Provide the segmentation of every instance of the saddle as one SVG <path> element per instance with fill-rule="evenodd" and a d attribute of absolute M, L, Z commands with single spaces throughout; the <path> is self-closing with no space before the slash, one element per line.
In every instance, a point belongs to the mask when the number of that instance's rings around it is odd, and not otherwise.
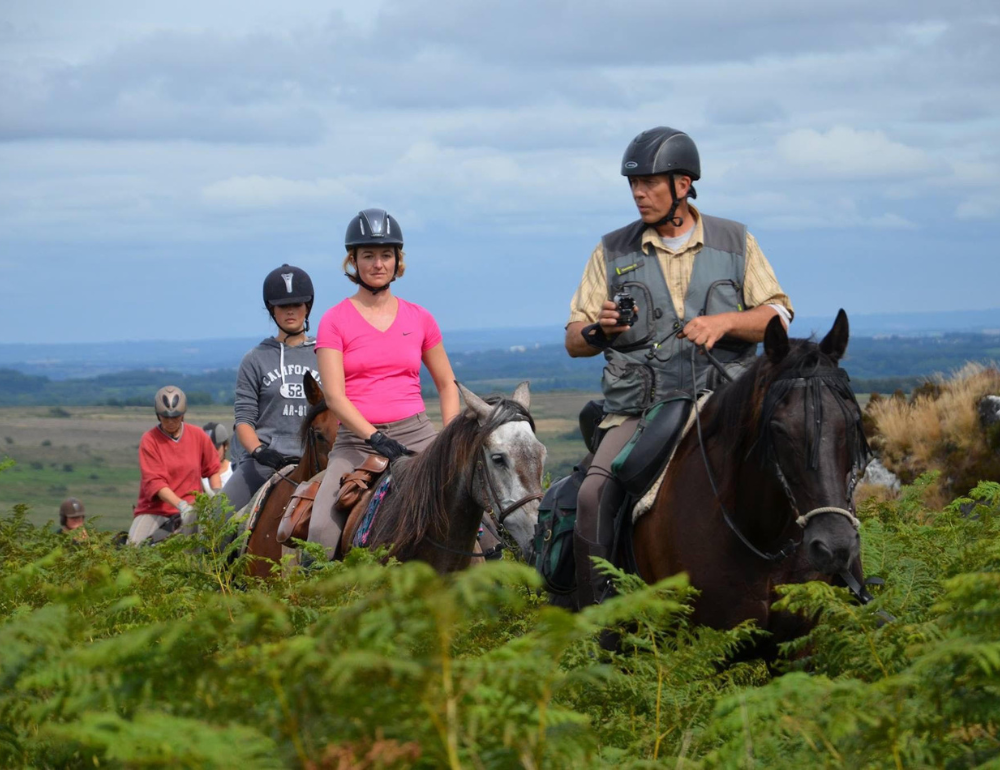
<path fill-rule="evenodd" d="M 322 471 L 308 480 L 300 483 L 292 494 L 283 513 L 274 538 L 278 543 L 287 547 L 296 547 L 292 540 L 307 540 L 312 507 L 326 472 Z"/>
<path fill-rule="evenodd" d="M 389 464 L 388 458 L 380 455 L 372 455 L 365 458 L 364 462 L 354 471 L 343 476 L 341 490 L 335 505 L 338 510 L 347 515 L 347 520 L 342 534 L 340 552 L 343 556 L 352 547 L 356 534 L 371 500 L 373 494 Z"/>

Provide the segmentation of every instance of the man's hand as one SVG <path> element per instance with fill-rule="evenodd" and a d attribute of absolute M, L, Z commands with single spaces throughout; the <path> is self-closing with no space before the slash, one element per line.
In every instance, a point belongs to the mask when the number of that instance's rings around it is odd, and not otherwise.
<path fill-rule="evenodd" d="M 631 327 L 624 325 L 619 325 L 618 321 L 620 317 L 616 304 L 611 300 L 606 300 L 603 304 L 602 308 L 598 317 L 598 321 L 604 332 L 608 337 L 629 331 Z M 636 305 L 635 309 L 637 313 L 640 307 Z"/>
<path fill-rule="evenodd" d="M 689 340 L 697 346 L 703 346 L 709 350 L 724 336 L 731 331 L 731 321 L 728 313 L 715 315 L 697 316 L 687 323 L 678 336 Z"/>

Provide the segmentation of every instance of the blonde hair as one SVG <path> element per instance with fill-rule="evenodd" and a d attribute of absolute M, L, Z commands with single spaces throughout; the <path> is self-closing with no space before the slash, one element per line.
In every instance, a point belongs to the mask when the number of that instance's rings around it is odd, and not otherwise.
<path fill-rule="evenodd" d="M 348 252 L 343 261 L 342 268 L 347 277 L 354 283 L 358 283 L 356 266 L 353 261 L 354 253 L 358 249 L 364 247 L 357 247 L 353 250 Z M 406 267 L 405 262 L 405 253 L 403 249 L 397 247 L 396 251 L 397 255 L 397 263 L 395 277 L 400 278 L 404 275 Z"/>

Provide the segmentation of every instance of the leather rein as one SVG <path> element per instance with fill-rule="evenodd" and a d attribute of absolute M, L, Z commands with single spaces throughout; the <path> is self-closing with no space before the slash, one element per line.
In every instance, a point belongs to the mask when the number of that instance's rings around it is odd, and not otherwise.
<path fill-rule="evenodd" d="M 307 442 L 313 458 L 314 470 L 310 477 L 314 476 L 324 469 L 320 465 L 320 455 L 318 447 L 318 431 L 314 426 L 310 425 L 307 432 Z M 288 457 L 287 460 L 294 461 L 292 470 L 286 476 L 280 469 L 276 469 L 276 474 L 280 480 L 287 482 L 297 488 L 298 484 L 289 478 L 301 461 L 301 458 Z"/>
<path fill-rule="evenodd" d="M 780 562 L 797 550 L 802 541 L 790 541 L 779 551 L 773 552 L 762 551 L 752 544 L 731 518 L 720 496 L 706 451 L 701 426 L 701 421 L 696 397 L 695 400 L 695 421 L 700 448 L 707 475 L 724 520 L 728 527 L 746 548 L 759 558 L 771 562 Z M 813 517 L 827 513 L 836 513 L 847 518 L 856 531 L 860 528 L 860 522 L 851 510 L 835 506 L 823 506 L 812 509 L 803 514 L 799 510 L 794 494 L 781 468 L 776 456 L 773 462 L 778 480 L 785 493 L 795 517 L 794 521 L 803 531 Z M 840 575 L 859 599 L 866 604 L 872 598 L 863 590 L 854 590 L 858 583 L 846 569 Z M 732 382 L 733 378 L 726 372 L 724 367 L 708 349 L 702 349 L 711 364 L 727 382 Z M 857 482 L 857 468 L 855 463 L 849 480 L 848 497 L 849 499 Z M 692 385 L 695 395 L 698 391 L 694 377 L 694 356 L 697 349 L 692 345 Z M 817 379 L 818 374 L 794 378 L 797 384 Z"/>

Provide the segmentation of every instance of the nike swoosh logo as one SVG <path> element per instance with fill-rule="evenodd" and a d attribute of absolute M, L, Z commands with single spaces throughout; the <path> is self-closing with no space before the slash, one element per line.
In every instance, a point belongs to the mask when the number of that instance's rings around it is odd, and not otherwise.
<path fill-rule="evenodd" d="M 404 332 L 403 331 L 402 336 L 407 336 L 413 332 Z"/>

